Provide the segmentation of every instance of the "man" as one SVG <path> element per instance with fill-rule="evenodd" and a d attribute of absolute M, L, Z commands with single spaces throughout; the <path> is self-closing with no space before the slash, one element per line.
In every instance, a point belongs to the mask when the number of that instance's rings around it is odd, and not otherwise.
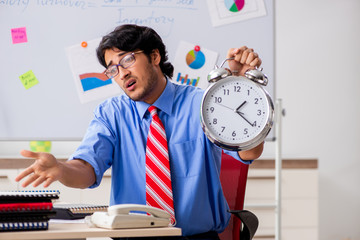
<path fill-rule="evenodd" d="M 67 186 L 79 188 L 95 187 L 100 184 L 103 174 L 108 168 L 112 166 L 112 187 L 110 199 L 110 205 L 126 203 L 146 204 L 148 200 L 146 190 L 146 158 L 147 138 L 152 118 L 147 108 L 152 105 L 158 109 L 158 115 L 165 128 L 171 172 L 171 182 L 173 198 L 174 217 L 176 221 L 176 226 L 182 229 L 183 236 L 190 236 L 185 239 L 218 239 L 217 232 L 223 231 L 229 220 L 228 206 L 222 192 L 219 176 L 222 150 L 207 139 L 200 125 L 200 104 L 204 91 L 196 87 L 177 85 L 169 81 L 173 73 L 173 66 L 168 61 L 166 49 L 161 39 L 155 31 L 150 28 L 133 25 L 122 25 L 104 37 L 97 50 L 97 55 L 100 62 L 106 69 L 105 74 L 114 79 L 126 94 L 108 99 L 98 106 L 82 142 L 74 154 L 64 163 L 57 161 L 53 155 L 46 153 L 36 153 L 24 150 L 20 153 L 24 156 L 36 159 L 35 163 L 21 173 L 15 180 L 19 181 L 28 175 L 22 185 L 26 186 L 32 183 L 34 187 L 42 184 L 46 187 L 56 180 Z M 253 50 L 246 47 L 228 50 L 227 57 L 235 57 L 228 62 L 231 69 L 243 75 L 247 69 L 260 66 L 261 60 Z M 251 150 L 239 152 L 224 151 L 241 161 L 250 162 L 262 155 L 263 143 Z"/>

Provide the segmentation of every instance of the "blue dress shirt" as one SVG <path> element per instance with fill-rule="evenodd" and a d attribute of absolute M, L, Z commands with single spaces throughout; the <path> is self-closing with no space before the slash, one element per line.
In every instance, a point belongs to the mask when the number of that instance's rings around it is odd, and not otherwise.
<path fill-rule="evenodd" d="M 180 85 L 167 81 L 166 87 L 162 94 L 154 104 L 159 110 L 159 116 L 165 127 L 168 143 L 176 223 L 176 227 L 180 227 L 184 236 L 211 231 L 222 232 L 227 225 L 231 215 L 227 212 L 228 206 L 222 191 L 220 180 L 221 150 L 223 150 L 208 140 L 201 127 L 200 112 L 201 101 L 204 91 L 195 87 Z M 70 159 L 81 159 L 91 164 L 95 170 L 96 181 L 91 188 L 99 185 L 106 170 L 112 166 L 112 182 L 110 198 L 110 205 L 128 203 L 146 204 L 145 185 L 145 151 L 148 132 L 151 120 L 151 116 L 147 110 L 149 106 L 147 103 L 134 101 L 125 95 L 121 95 L 107 100 L 98 106 L 94 112 L 94 117 L 89 126 L 82 142 Z M 224 151 L 230 155 L 241 161 L 237 152 Z"/>

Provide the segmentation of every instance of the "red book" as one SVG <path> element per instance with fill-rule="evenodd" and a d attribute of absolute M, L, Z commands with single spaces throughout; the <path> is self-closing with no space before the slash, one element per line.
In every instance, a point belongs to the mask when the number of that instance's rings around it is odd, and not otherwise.
<path fill-rule="evenodd" d="M 35 202 L 31 203 L 4 203 L 0 204 L 0 212 L 17 211 L 25 211 L 44 210 L 52 210 L 53 206 L 52 202 Z"/>

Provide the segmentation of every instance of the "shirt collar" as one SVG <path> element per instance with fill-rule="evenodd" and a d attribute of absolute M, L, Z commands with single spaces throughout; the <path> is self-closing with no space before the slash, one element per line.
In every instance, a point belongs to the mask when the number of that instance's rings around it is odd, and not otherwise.
<path fill-rule="evenodd" d="M 160 96 L 152 105 L 156 107 L 167 114 L 170 115 L 172 111 L 173 104 L 175 92 L 175 88 L 173 84 L 168 80 L 167 81 L 166 86 L 164 90 Z M 147 110 L 150 105 L 142 101 L 135 101 L 136 107 L 139 114 L 143 118 Z"/>

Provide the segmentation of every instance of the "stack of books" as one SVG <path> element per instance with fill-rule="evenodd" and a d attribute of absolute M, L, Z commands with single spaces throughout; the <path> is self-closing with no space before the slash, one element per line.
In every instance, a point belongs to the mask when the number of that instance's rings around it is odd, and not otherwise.
<path fill-rule="evenodd" d="M 0 191 L 0 231 L 10 231 L 33 230 L 47 230 L 50 217 L 55 214 L 52 201 L 59 198 L 59 191 Z"/>

